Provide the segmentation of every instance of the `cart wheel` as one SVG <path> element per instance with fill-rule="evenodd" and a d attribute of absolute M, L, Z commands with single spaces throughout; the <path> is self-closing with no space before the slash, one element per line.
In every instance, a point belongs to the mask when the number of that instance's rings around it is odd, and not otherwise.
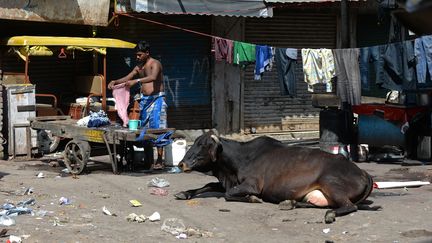
<path fill-rule="evenodd" d="M 88 142 L 84 141 L 79 141 L 73 140 L 69 142 L 66 145 L 64 152 L 64 158 L 66 166 L 72 174 L 80 174 L 85 168 L 85 167 L 90 155 L 90 146 Z"/>

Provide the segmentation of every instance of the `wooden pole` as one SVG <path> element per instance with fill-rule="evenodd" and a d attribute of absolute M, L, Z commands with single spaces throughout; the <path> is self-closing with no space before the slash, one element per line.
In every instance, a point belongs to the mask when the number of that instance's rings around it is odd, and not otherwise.
<path fill-rule="evenodd" d="M 102 83 L 102 108 L 107 114 L 108 110 L 107 112 L 106 95 L 106 87 L 107 89 L 106 80 L 107 76 L 106 63 L 106 55 L 103 55 L 103 75 L 104 77 Z"/>

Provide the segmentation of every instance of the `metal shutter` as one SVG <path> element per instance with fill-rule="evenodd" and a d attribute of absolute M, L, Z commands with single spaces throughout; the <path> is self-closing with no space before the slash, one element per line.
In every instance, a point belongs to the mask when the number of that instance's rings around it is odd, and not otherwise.
<path fill-rule="evenodd" d="M 311 106 L 311 93 L 307 91 L 307 85 L 303 80 L 302 64 L 300 52 L 296 71 L 297 79 L 297 96 L 293 98 L 281 95 L 279 83 L 275 65 L 271 71 L 264 73 L 262 80 L 254 80 L 254 65 L 248 66 L 245 73 L 244 84 L 244 125 L 245 129 L 253 127 L 265 132 L 289 131 L 304 130 L 315 130 L 317 126 L 319 110 Z M 336 15 L 331 13 L 315 12 L 311 10 L 306 11 L 299 9 L 296 11 L 285 9 L 283 10 L 275 11 L 274 17 L 267 19 L 259 19 L 251 18 L 246 20 L 245 35 L 245 41 L 251 43 L 260 44 L 264 44 L 276 47 L 305 48 L 336 48 Z M 308 126 L 308 118 L 315 120 L 311 126 Z M 289 125 L 290 121 L 295 125 Z"/>

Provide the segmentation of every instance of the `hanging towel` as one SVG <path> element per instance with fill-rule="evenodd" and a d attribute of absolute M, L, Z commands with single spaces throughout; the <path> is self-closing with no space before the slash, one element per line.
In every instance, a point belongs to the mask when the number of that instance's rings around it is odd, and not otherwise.
<path fill-rule="evenodd" d="M 361 102 L 361 83 L 359 63 L 359 49 L 335 49 L 333 51 L 335 63 L 335 67 L 337 80 L 337 94 L 341 99 L 342 102 L 346 102 L 352 105 L 359 105 Z"/>
<path fill-rule="evenodd" d="M 214 38 L 214 43 L 215 57 L 216 61 L 219 61 L 226 60 L 227 63 L 232 63 L 233 61 L 233 42 L 234 41 L 221 38 Z"/>
<path fill-rule="evenodd" d="M 123 127 L 127 127 L 129 119 L 127 110 L 129 105 L 130 97 L 130 90 L 128 86 L 126 86 L 126 83 L 122 83 L 114 86 L 112 92 L 113 96 L 115 99 L 116 103 L 116 107 L 117 113 L 121 119 L 123 123 Z"/>
<path fill-rule="evenodd" d="M 296 77 L 295 73 L 297 60 L 297 49 L 287 48 L 276 48 L 275 50 L 276 68 L 277 66 L 278 77 L 280 84 L 282 95 L 287 95 L 296 96 Z"/>
<path fill-rule="evenodd" d="M 261 80 L 261 78 L 262 74 L 266 71 L 270 71 L 271 69 L 272 60 L 273 56 L 271 47 L 267 46 L 256 45 L 256 58 L 254 75 L 255 80 Z"/>
<path fill-rule="evenodd" d="M 234 41 L 234 49 L 233 51 L 234 59 L 233 63 L 239 65 L 244 68 L 247 65 L 256 61 L 256 45 L 242 42 Z"/>
<path fill-rule="evenodd" d="M 415 39 L 415 46 L 414 44 L 415 55 L 417 59 L 416 69 L 417 75 L 417 82 L 420 83 L 426 83 L 427 72 L 428 73 L 430 78 L 432 78 L 432 35 L 428 35 L 430 36 L 423 36 L 419 38 Z"/>
<path fill-rule="evenodd" d="M 302 59 L 304 75 L 304 79 L 308 86 L 308 91 L 313 92 L 313 88 L 312 86 L 318 83 L 325 83 L 327 87 L 327 92 L 331 92 L 331 79 L 335 76 L 334 59 L 331 49 L 302 49 L 301 51 L 302 55 Z"/>

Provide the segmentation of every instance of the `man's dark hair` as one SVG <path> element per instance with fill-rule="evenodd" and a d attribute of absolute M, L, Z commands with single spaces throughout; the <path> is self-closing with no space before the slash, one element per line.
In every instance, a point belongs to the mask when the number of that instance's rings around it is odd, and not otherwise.
<path fill-rule="evenodd" d="M 139 41 L 135 47 L 135 49 L 134 47 L 135 52 L 145 52 L 150 51 L 150 46 L 148 42 L 144 41 Z"/>

